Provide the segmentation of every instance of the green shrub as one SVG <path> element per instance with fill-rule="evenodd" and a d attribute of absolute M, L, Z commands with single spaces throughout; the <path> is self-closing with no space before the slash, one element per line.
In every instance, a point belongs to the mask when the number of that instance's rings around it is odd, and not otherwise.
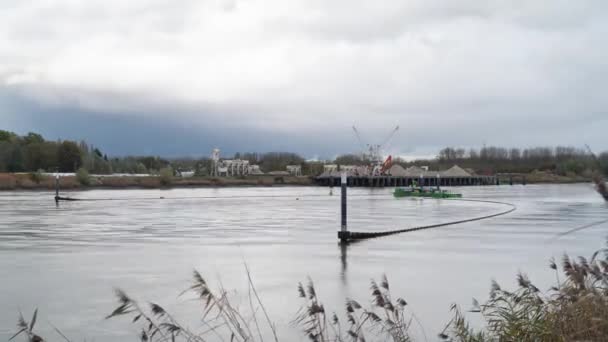
<path fill-rule="evenodd" d="M 89 174 L 87 170 L 83 168 L 79 168 L 76 173 L 76 178 L 80 185 L 86 186 L 90 185 L 91 181 Z"/>
<path fill-rule="evenodd" d="M 160 181 L 161 185 L 166 186 L 170 185 L 172 183 L 174 172 L 173 174 L 173 170 L 169 165 L 168 167 L 162 168 L 160 171 Z"/>
<path fill-rule="evenodd" d="M 147 168 L 146 167 L 143 163 L 137 163 L 136 168 L 136 170 L 135 170 L 137 174 L 147 174 L 148 172 Z"/>
<path fill-rule="evenodd" d="M 44 170 L 40 169 L 39 170 L 35 172 L 31 172 L 29 175 L 31 180 L 36 183 L 38 184 L 46 178 L 47 177 L 43 174 L 44 172 Z"/>

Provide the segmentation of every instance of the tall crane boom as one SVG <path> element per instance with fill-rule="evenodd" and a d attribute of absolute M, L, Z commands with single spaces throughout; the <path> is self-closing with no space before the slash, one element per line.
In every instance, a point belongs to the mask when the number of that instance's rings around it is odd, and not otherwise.
<path fill-rule="evenodd" d="M 366 148 L 366 144 L 363 141 L 360 135 L 360 134 L 355 126 L 353 124 L 352 128 L 359 142 L 364 149 Z"/>
<path fill-rule="evenodd" d="M 399 130 L 399 126 L 397 125 L 389 134 L 385 140 L 378 146 L 381 148 L 385 146 L 393 137 L 398 130 Z"/>
<path fill-rule="evenodd" d="M 362 156 L 371 163 L 370 168 L 371 166 L 370 175 L 380 175 L 385 174 L 386 171 L 389 170 L 392 164 L 392 157 L 389 155 L 387 159 L 383 160 L 381 149 L 392 139 L 395 134 L 399 129 L 399 125 L 395 127 L 384 140 L 381 144 L 373 144 L 365 143 L 356 127 L 353 124 L 352 128 L 354 132 L 357 139 L 363 148 Z"/>

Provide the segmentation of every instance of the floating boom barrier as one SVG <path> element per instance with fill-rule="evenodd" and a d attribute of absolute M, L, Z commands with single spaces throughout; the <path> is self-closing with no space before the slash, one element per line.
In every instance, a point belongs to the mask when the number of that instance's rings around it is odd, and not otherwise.
<path fill-rule="evenodd" d="M 507 209 L 497 213 L 472 218 L 414 227 L 384 231 L 370 232 L 364 232 L 348 231 L 347 226 L 347 187 L 346 178 L 344 174 L 341 184 L 341 229 L 338 233 L 338 237 L 342 243 L 346 243 L 359 240 L 368 239 L 422 230 L 442 227 L 487 219 L 508 214 L 516 210 L 516 205 L 509 203 L 496 201 L 454 198 L 447 198 L 441 199 L 447 201 L 460 201 L 497 204 L 503 205 L 508 207 Z M 156 197 L 124 198 L 77 198 L 62 196 L 59 195 L 59 177 L 56 177 L 56 190 L 54 199 L 57 204 L 61 201 L 127 201 L 132 200 L 197 199 L 219 199 L 242 198 L 292 198 L 295 196 L 268 195 L 208 196 L 191 196 L 171 197 L 165 198 L 164 196 Z M 384 194 L 372 195 L 374 194 L 358 194 L 350 197 L 365 196 L 388 196 Z M 301 197 L 327 197 L 327 195 L 312 194 Z M 299 196 L 294 199 L 298 200 Z"/>
<path fill-rule="evenodd" d="M 344 172 L 341 177 L 341 229 L 338 233 L 338 237 L 341 243 L 346 243 L 353 241 L 373 238 L 427 229 L 436 228 L 487 219 L 507 214 L 516 210 L 516 206 L 510 203 L 494 201 L 469 199 L 451 198 L 444 199 L 442 200 L 455 201 L 463 201 L 483 203 L 489 203 L 505 205 L 509 208 L 501 212 L 483 216 L 447 222 L 409 228 L 375 232 L 355 232 L 347 230 L 347 176 Z"/>
<path fill-rule="evenodd" d="M 442 199 L 448 201 L 462 201 L 497 204 L 503 205 L 508 207 L 508 209 L 497 213 L 471 218 L 421 226 L 377 232 L 367 232 L 339 231 L 338 234 L 338 238 L 343 242 L 347 242 L 357 240 L 368 239 L 397 234 L 442 227 L 464 223 L 477 221 L 491 218 L 508 214 L 516 210 L 516 206 L 510 203 L 503 202 L 482 200 L 466 199 Z"/>

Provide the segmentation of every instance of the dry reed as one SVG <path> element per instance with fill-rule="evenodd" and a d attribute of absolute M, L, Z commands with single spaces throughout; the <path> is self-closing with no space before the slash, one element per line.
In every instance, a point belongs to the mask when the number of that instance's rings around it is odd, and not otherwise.
<path fill-rule="evenodd" d="M 517 274 L 517 288 L 513 291 L 502 288 L 498 283 L 492 282 L 489 299 L 481 305 L 474 300 L 471 312 L 480 314 L 485 324 L 482 330 L 475 330 L 468 324 L 465 316 L 456 304 L 451 309 L 453 316 L 439 336 L 442 340 L 465 342 L 500 341 L 605 341 L 608 334 L 608 247 L 595 252 L 590 258 L 579 257 L 574 259 L 564 255 L 560 266 L 552 259 L 548 265 L 555 271 L 555 286 L 545 292 L 539 290 L 525 274 Z M 134 324 L 140 324 L 139 340 L 144 341 L 266 341 L 279 341 L 275 328 L 256 289 L 247 265 L 245 265 L 248 284 L 248 296 L 249 312 L 233 304 L 231 297 L 225 289 L 213 290 L 199 272 L 194 271 L 192 284 L 185 292 L 194 293 L 201 307 L 202 330 L 194 332 L 178 321 L 160 305 L 152 303 L 144 307 L 121 290 L 116 290 L 118 305 L 108 317 L 128 316 Z M 303 302 L 292 324 L 301 329 L 307 338 L 313 342 L 378 341 L 411 341 L 412 323 L 420 324 L 403 298 L 393 299 L 387 277 L 383 276 L 379 282 L 372 280 L 370 284 L 371 306 L 366 308 L 354 299 L 346 299 L 344 316 L 340 316 L 333 311 L 329 313 L 322 303 L 312 280 L 298 284 L 297 291 Z M 37 314 L 36 309 L 29 324 L 20 313 L 17 326 L 19 330 L 11 339 L 24 334 L 29 342 L 39 342 L 43 339 L 34 333 Z M 70 341 L 56 328 L 56 332 L 67 341 Z M 339 317 L 347 318 L 344 323 Z"/>

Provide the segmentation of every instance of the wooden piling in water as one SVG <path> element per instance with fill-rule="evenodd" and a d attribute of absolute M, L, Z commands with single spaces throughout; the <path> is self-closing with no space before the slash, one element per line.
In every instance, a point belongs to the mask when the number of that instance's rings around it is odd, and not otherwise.
<path fill-rule="evenodd" d="M 341 176 L 341 228 L 338 233 L 338 237 L 341 242 L 346 242 L 350 239 L 350 235 L 347 229 L 347 176 L 345 172 Z"/>
<path fill-rule="evenodd" d="M 55 176 L 55 201 L 58 205 L 59 199 L 59 176 L 57 173 Z"/>

